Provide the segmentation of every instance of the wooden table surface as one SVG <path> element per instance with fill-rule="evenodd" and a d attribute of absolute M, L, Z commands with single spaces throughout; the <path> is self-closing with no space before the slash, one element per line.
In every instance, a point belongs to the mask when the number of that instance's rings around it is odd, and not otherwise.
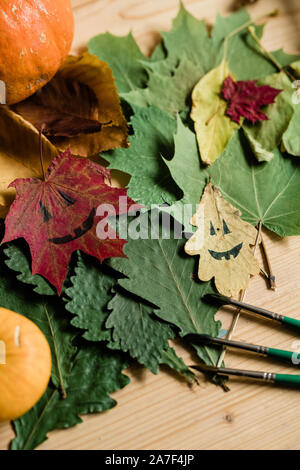
<path fill-rule="evenodd" d="M 132 380 L 130 386 L 112 395 L 119 404 L 113 409 L 98 415 L 84 417 L 82 424 L 68 430 L 52 432 L 40 449 L 280 449 L 300 449 L 300 391 L 275 388 L 269 385 L 235 379 L 229 380 L 230 392 L 225 392 L 201 378 L 200 385 L 191 387 L 164 368 L 158 375 L 153 375 L 141 366 L 127 371 Z M 73 52 L 79 52 L 90 37 L 108 30 L 115 35 L 126 35 L 131 29 L 144 53 L 149 53 L 159 38 L 158 31 L 169 29 L 178 9 L 179 0 L 73 0 L 76 28 Z M 265 233 L 265 240 L 276 276 L 277 290 L 271 292 L 262 276 L 252 279 L 246 295 L 246 300 L 272 310 L 300 319 L 300 237 L 281 238 Z M 255 18 L 278 7 L 281 13 L 267 24 L 263 43 L 271 50 L 282 47 L 288 52 L 300 52 L 300 0 L 260 0 L 248 9 Z M 239 320 L 234 339 L 288 349 L 292 349 L 299 338 L 267 322 L 244 315 Z M 275 362 L 241 353 L 227 352 L 226 361 L 228 366 L 270 371 L 287 372 L 294 371 Z M 227 14 L 232 6 L 232 0 L 184 0 L 185 7 L 197 17 L 213 22 L 217 11 Z M 0 448 L 5 450 L 14 434 L 9 423 L 0 424 Z M 228 328 L 232 319 L 232 312 L 224 310 L 216 315 L 223 321 L 223 328 Z M 177 345 L 177 350 L 188 363 L 192 360 L 187 352 Z"/>

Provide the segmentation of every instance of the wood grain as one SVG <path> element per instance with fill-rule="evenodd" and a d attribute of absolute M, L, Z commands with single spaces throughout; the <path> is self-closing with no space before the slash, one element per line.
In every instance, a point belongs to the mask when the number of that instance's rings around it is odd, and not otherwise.
<path fill-rule="evenodd" d="M 127 372 L 132 381 L 127 388 L 113 395 L 118 402 L 118 407 L 99 415 L 83 417 L 84 423 L 66 431 L 54 431 L 39 449 L 236 449 L 300 449 L 299 424 L 300 420 L 299 391 L 274 387 L 236 379 L 230 381 L 230 392 L 226 393 L 200 377 L 200 385 L 190 389 L 186 384 L 164 368 L 156 377 L 140 366 Z M 158 31 L 169 29 L 178 8 L 178 0 L 72 0 L 76 22 L 76 34 L 72 52 L 78 52 L 92 36 L 108 30 L 118 36 L 132 31 L 144 53 L 149 53 L 159 39 Z M 275 292 L 268 290 L 265 280 L 259 276 L 251 280 L 246 300 L 281 313 L 300 319 L 300 237 L 281 238 L 265 233 L 266 242 L 278 286 Z M 255 18 L 276 8 L 280 8 L 280 14 L 268 23 L 263 43 L 272 50 L 282 47 L 288 52 L 300 52 L 300 5 L 298 0 L 261 0 L 248 9 Z M 271 346 L 291 349 L 298 338 L 285 330 L 268 322 L 242 314 L 234 338 Z M 296 372 L 275 362 L 241 353 L 228 352 L 226 358 L 227 366 L 282 372 Z M 213 22 L 217 11 L 228 14 L 233 2 L 222 0 L 187 0 L 183 2 L 188 10 L 196 16 L 205 18 L 209 23 Z M 13 435 L 10 424 L 0 424 L 0 448 L 5 449 Z M 228 327 L 232 319 L 232 310 L 225 309 L 216 315 L 222 319 L 224 329 Z M 177 350 L 189 364 L 194 359 L 176 343 Z"/>

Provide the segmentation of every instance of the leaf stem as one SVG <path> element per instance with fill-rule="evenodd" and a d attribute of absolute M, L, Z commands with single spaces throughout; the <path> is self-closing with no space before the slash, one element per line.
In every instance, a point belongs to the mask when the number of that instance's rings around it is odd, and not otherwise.
<path fill-rule="evenodd" d="M 35 434 L 35 433 L 47 410 L 56 396 L 57 396 L 58 392 L 59 391 L 55 390 L 53 391 L 52 391 L 51 395 L 47 401 L 42 411 L 38 417 L 34 425 L 26 439 L 23 445 L 22 450 L 32 450 L 34 446 L 31 442 L 32 439 Z"/>
<path fill-rule="evenodd" d="M 265 18 L 273 17 L 277 15 L 278 13 L 278 9 L 274 9 L 276 10 L 273 10 L 269 13 L 263 15 L 254 20 L 250 20 L 235 29 L 228 34 L 224 39 L 224 58 L 226 61 L 227 53 L 227 48 L 229 39 L 235 35 L 248 28 L 255 23 Z"/>
<path fill-rule="evenodd" d="M 252 37 L 258 45 L 261 50 L 273 64 L 280 72 L 284 72 L 292 82 L 296 80 L 295 78 L 289 71 L 285 70 L 273 55 L 273 54 L 268 51 L 262 44 L 255 32 L 253 26 L 249 26 L 248 29 L 249 32 Z"/>
<path fill-rule="evenodd" d="M 270 288 L 271 289 L 275 291 L 276 289 L 275 274 L 274 276 L 270 260 L 263 237 L 261 235 L 261 246 L 266 263 L 267 264 L 268 272 L 267 278 L 269 282 Z"/>
<path fill-rule="evenodd" d="M 42 126 L 39 132 L 39 137 L 40 155 L 40 160 L 43 177 L 44 182 L 45 180 L 45 173 L 43 163 L 43 142 L 42 138 L 43 132 L 43 126 Z"/>
<path fill-rule="evenodd" d="M 64 382 L 63 375 L 61 370 L 61 366 L 58 352 L 54 330 L 52 324 L 48 311 L 46 304 L 43 305 L 47 319 L 50 331 L 51 336 L 53 340 L 54 353 L 57 365 L 57 367 L 59 378 L 58 376 L 59 382 L 61 395 L 63 399 L 67 398 L 67 394 L 66 389 Z"/>
<path fill-rule="evenodd" d="M 239 307 L 236 311 L 235 315 L 229 330 L 228 331 L 226 338 L 230 340 L 232 337 L 238 322 L 240 315 L 241 310 Z M 259 220 L 257 228 L 257 234 L 255 244 L 253 250 L 253 255 L 254 255 L 261 240 L 262 224 L 262 220 Z M 226 352 L 226 347 L 223 347 L 222 351 L 220 355 L 217 363 L 217 367 L 221 366 L 224 360 Z M 246 289 L 241 292 L 241 293 L 239 301 L 243 301 L 246 295 Z"/>

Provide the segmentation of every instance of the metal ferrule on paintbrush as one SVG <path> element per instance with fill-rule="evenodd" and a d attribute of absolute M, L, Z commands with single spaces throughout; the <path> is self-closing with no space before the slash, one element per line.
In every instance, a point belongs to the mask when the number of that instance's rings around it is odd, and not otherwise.
<path fill-rule="evenodd" d="M 265 381 L 274 383 L 276 380 L 276 375 L 280 375 L 278 374 L 258 371 L 254 371 L 239 369 L 235 369 L 224 367 L 219 367 L 209 366 L 203 364 L 199 365 L 193 365 L 188 367 L 201 372 L 213 374 L 230 375 L 250 378 Z M 300 384 L 300 376 L 291 376 L 294 377 L 299 377 L 299 386 Z"/>
<path fill-rule="evenodd" d="M 200 365 L 193 365 L 188 367 L 205 373 L 227 375 L 231 375 L 250 378 L 273 383 L 285 386 L 289 386 L 300 387 L 300 375 L 285 374 L 281 374 L 268 372 L 252 371 L 240 369 L 235 369 L 224 367 L 207 366 L 207 365 L 202 364 Z"/>
<path fill-rule="evenodd" d="M 290 361 L 293 365 L 297 365 L 293 360 L 295 356 L 295 352 L 288 351 L 254 344 L 236 341 L 221 338 L 213 337 L 209 335 L 203 334 L 189 334 L 184 337 L 184 339 L 191 343 L 199 345 L 222 346 L 232 347 L 238 349 L 249 351 L 265 356 L 272 357 L 286 361 Z"/>
<path fill-rule="evenodd" d="M 220 305 L 231 305 L 239 308 L 256 314 L 263 317 L 280 322 L 281 323 L 295 328 L 300 329 L 300 321 L 268 310 L 239 301 L 219 294 L 206 294 L 202 299 L 212 302 L 216 302 Z"/>

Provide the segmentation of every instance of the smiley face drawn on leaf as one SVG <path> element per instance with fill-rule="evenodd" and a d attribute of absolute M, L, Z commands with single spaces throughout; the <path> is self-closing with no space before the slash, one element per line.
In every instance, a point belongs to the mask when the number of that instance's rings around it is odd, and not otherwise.
<path fill-rule="evenodd" d="M 82 225 L 77 227 L 73 229 L 73 233 L 70 233 L 59 237 L 49 238 L 48 241 L 57 245 L 65 244 L 77 239 L 85 235 L 88 231 L 92 229 L 94 222 L 96 212 L 95 208 L 92 208 L 87 219 L 83 221 Z M 71 206 L 76 203 L 76 199 L 71 196 L 63 191 L 58 189 L 56 196 L 60 196 L 61 200 L 61 205 L 66 207 Z M 46 223 L 53 219 L 53 215 L 49 211 L 40 199 L 39 204 L 43 220 L 43 223 Z"/>
<path fill-rule="evenodd" d="M 39 274 L 44 277 L 55 286 L 60 296 L 64 281 L 66 277 L 71 257 L 74 251 L 80 250 L 91 256 L 95 257 L 101 262 L 107 258 L 118 257 L 124 257 L 123 248 L 126 242 L 109 225 L 105 216 L 97 216 L 97 208 L 109 205 L 114 209 L 116 215 L 126 213 L 134 205 L 134 201 L 127 197 L 127 190 L 122 188 L 114 188 L 107 184 L 106 180 L 110 181 L 110 171 L 86 158 L 74 157 L 69 149 L 53 159 L 43 179 L 37 178 L 19 178 L 11 184 L 17 194 L 5 221 L 5 234 L 2 244 L 23 237 L 29 245 L 32 259 L 32 275 Z M 104 238 L 97 235 L 97 217 L 101 217 L 102 227 L 107 227 Z M 124 197 L 127 202 L 123 205 L 119 203 L 120 197 Z"/>
<path fill-rule="evenodd" d="M 216 288 L 222 295 L 235 296 L 242 290 L 247 288 L 250 276 L 259 273 L 259 265 L 249 245 L 254 245 L 257 237 L 257 230 L 250 224 L 240 218 L 241 212 L 222 197 L 218 188 L 208 183 L 205 189 L 196 213 L 192 217 L 191 224 L 199 228 L 185 245 L 186 253 L 193 256 L 200 255 L 198 271 L 199 280 L 208 281 L 214 277 Z"/>

